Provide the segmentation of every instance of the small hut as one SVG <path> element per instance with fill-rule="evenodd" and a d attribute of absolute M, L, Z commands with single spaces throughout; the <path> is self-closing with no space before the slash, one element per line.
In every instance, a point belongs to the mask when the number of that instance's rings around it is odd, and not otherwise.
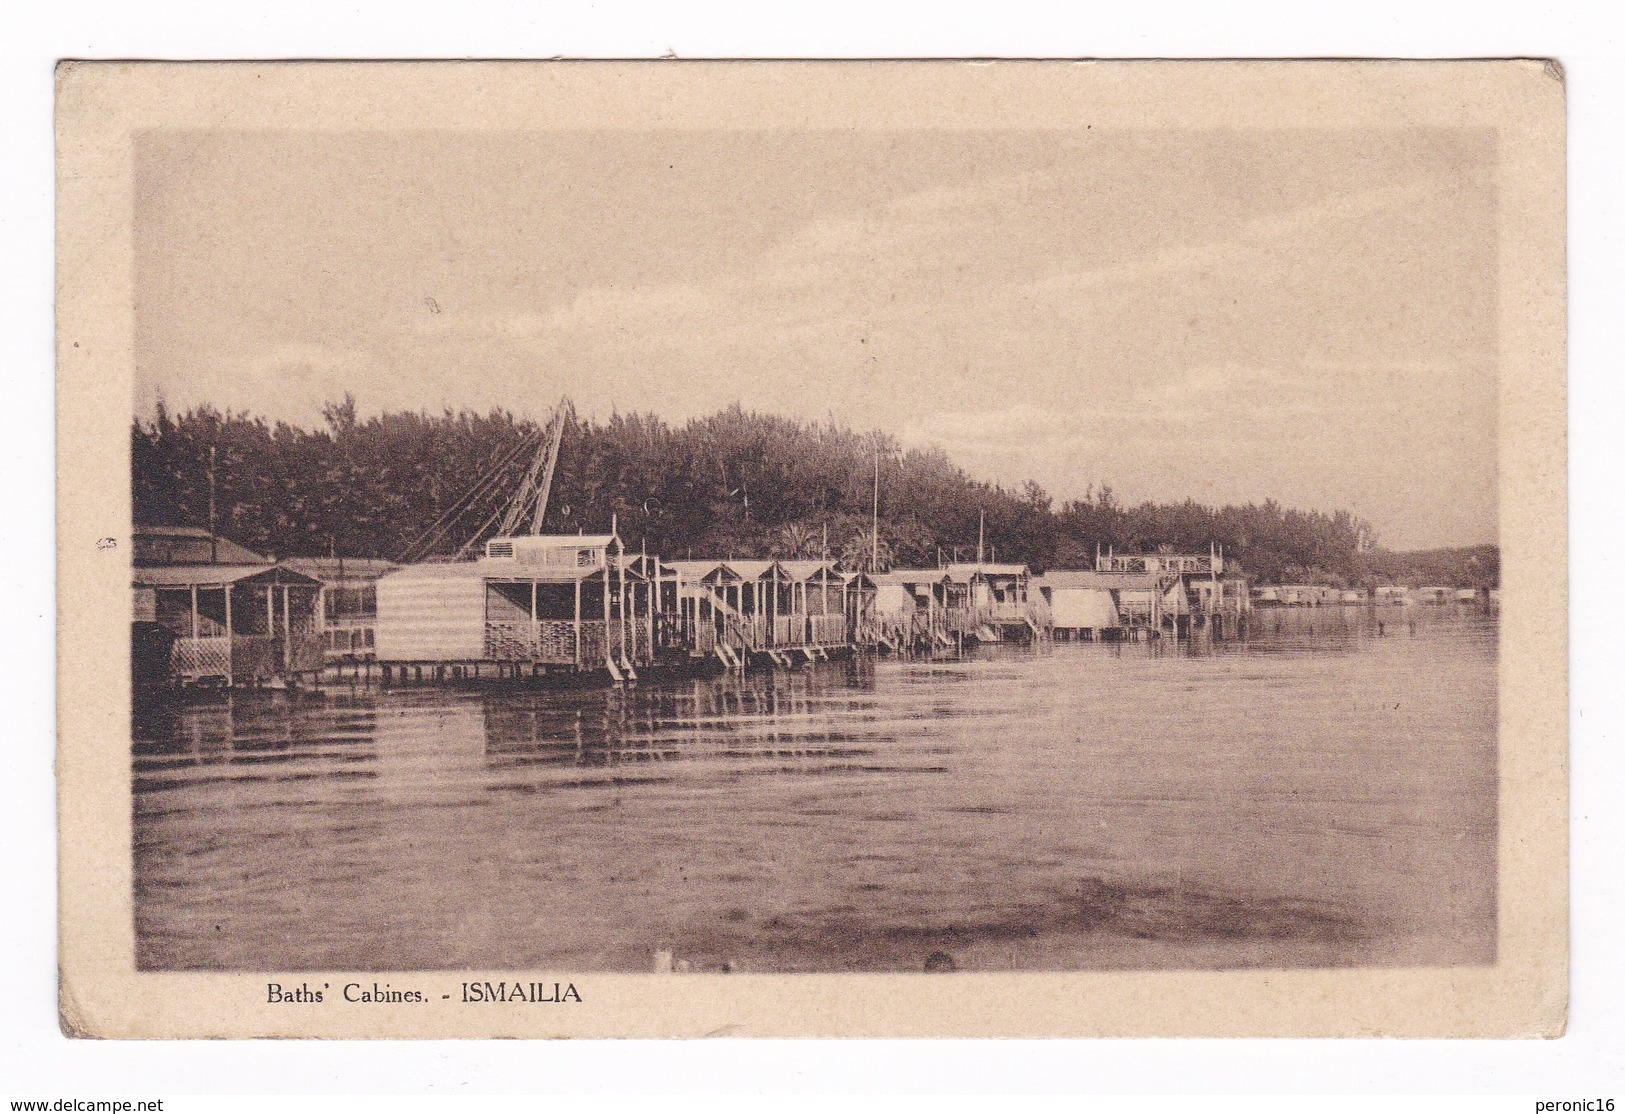
<path fill-rule="evenodd" d="M 170 651 L 173 677 L 180 683 L 223 687 L 264 684 L 322 670 L 324 662 L 319 605 L 321 582 L 285 566 L 262 564 L 185 564 L 133 568 L 134 623 L 161 626 L 175 638 Z"/>
<path fill-rule="evenodd" d="M 639 574 L 624 561 L 619 537 L 611 535 L 517 536 L 490 540 L 483 558 L 472 562 L 430 563 L 404 566 L 378 580 L 377 654 L 381 663 L 415 666 L 432 665 L 478 676 L 487 664 L 499 675 L 516 675 L 556 667 L 580 671 L 604 669 L 617 679 L 634 674 L 634 666 L 652 659 L 651 624 L 646 593 L 639 606 Z"/>
<path fill-rule="evenodd" d="M 376 586 L 379 578 L 397 567 L 393 562 L 381 559 L 331 557 L 327 558 L 290 558 L 282 562 L 284 566 L 321 582 L 321 609 L 325 655 L 329 661 L 362 661 L 375 659 L 377 612 Z"/>
<path fill-rule="evenodd" d="M 669 562 L 676 579 L 680 624 L 686 635 L 691 654 L 705 658 L 717 652 L 718 643 L 730 629 L 730 623 L 737 625 L 742 593 L 742 578 L 723 561 L 686 559 Z M 728 661 L 725 651 L 718 655 Z"/>
<path fill-rule="evenodd" d="M 844 603 L 844 581 L 835 563 L 826 559 L 781 560 L 780 565 L 792 580 L 792 615 L 804 617 L 806 629 L 806 644 L 825 649 L 847 645 L 849 639 Z"/>
<path fill-rule="evenodd" d="M 746 649 L 761 652 L 800 644 L 792 617 L 793 577 L 778 561 L 769 559 L 730 559 L 726 565 L 739 576 L 740 597 L 739 602 Z"/>
<path fill-rule="evenodd" d="M 1108 637 L 1123 626 L 1123 617 L 1119 611 L 1118 594 L 1130 574 L 1101 573 L 1079 570 L 1051 570 L 1037 580 L 1039 591 L 1049 604 L 1054 631 L 1059 638 L 1093 640 Z"/>
<path fill-rule="evenodd" d="M 878 628 L 876 624 L 876 602 L 878 586 L 870 575 L 861 571 L 841 572 L 843 583 L 843 600 L 848 629 L 852 632 L 853 641 L 861 645 L 874 646 L 878 639 Z"/>
<path fill-rule="evenodd" d="M 952 585 L 957 605 L 968 607 L 983 618 L 1012 619 L 1025 619 L 1030 575 L 1025 564 L 979 562 L 950 564 L 946 571 Z"/>
<path fill-rule="evenodd" d="M 628 571 L 629 592 L 631 596 L 629 607 L 633 615 L 649 617 L 654 645 L 653 654 L 680 648 L 687 644 L 680 621 L 679 576 L 673 565 L 654 555 L 640 552 L 624 554 L 622 561 Z"/>
<path fill-rule="evenodd" d="M 949 644 L 949 602 L 955 584 L 946 569 L 895 569 L 874 578 L 877 588 L 875 611 L 891 639 L 899 644 L 920 642 Z"/>

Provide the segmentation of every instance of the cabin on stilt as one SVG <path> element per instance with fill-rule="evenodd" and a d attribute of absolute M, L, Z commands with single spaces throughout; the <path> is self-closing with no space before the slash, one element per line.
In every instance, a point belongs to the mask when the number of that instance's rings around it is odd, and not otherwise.
<path fill-rule="evenodd" d="M 211 564 L 137 566 L 132 571 L 135 624 L 161 627 L 171 635 L 170 665 L 173 681 L 185 685 L 235 687 L 284 683 L 302 674 L 319 673 L 325 663 L 319 607 L 321 581 L 286 567 L 272 564 Z"/>
<path fill-rule="evenodd" d="M 636 669 L 654 658 L 649 583 L 625 560 L 619 536 L 609 535 L 523 535 L 491 539 L 478 561 L 408 564 L 378 581 L 377 653 L 387 681 L 393 668 L 417 680 L 428 666 L 436 679 L 534 676 L 557 668 L 574 672 L 605 671 L 616 680 L 636 678 Z"/>
<path fill-rule="evenodd" d="M 986 641 L 998 641 L 1010 635 L 1038 638 L 1047 636 L 1049 629 L 1048 609 L 1041 595 L 1030 592 L 1031 576 L 1026 564 L 977 562 L 950 564 L 946 570 L 950 579 L 950 625 L 960 628 L 967 635 Z"/>
<path fill-rule="evenodd" d="M 1051 570 L 1036 580 L 1037 588 L 1049 604 L 1055 636 L 1059 639 L 1092 641 L 1112 639 L 1120 634 L 1123 623 L 1113 582 L 1120 574 L 1104 574 L 1080 570 Z"/>
<path fill-rule="evenodd" d="M 684 650 L 687 645 L 687 636 L 679 620 L 679 576 L 672 564 L 645 552 L 624 554 L 622 561 L 628 571 L 633 599 L 629 605 L 634 614 L 649 617 L 655 657 Z"/>
<path fill-rule="evenodd" d="M 877 588 L 875 610 L 882 633 L 882 645 L 897 651 L 912 651 L 920 648 L 949 647 L 955 644 L 949 618 L 955 583 L 945 569 L 894 569 L 875 577 Z"/>
<path fill-rule="evenodd" d="M 788 642 L 792 632 L 788 621 L 792 583 L 791 575 L 774 559 L 729 559 L 726 564 L 738 576 L 737 619 L 733 642 L 734 648 L 752 653 L 771 654 L 781 641 Z"/>
<path fill-rule="evenodd" d="M 824 656 L 829 650 L 849 645 L 845 581 L 833 563 L 815 560 L 780 562 L 772 559 L 680 560 L 671 563 L 679 578 L 679 595 L 682 626 L 691 633 L 691 653 L 697 657 L 715 656 L 727 666 L 739 667 L 752 655 L 763 656 L 780 665 L 789 665 L 803 657 L 809 660 Z"/>
<path fill-rule="evenodd" d="M 874 578 L 861 570 L 840 573 L 844 584 L 844 604 L 848 628 L 855 646 L 876 647 L 879 643 L 880 628 L 876 607 L 878 586 Z"/>
<path fill-rule="evenodd" d="M 829 560 L 801 559 L 778 562 L 791 579 L 791 618 L 801 635 L 801 644 L 818 652 L 850 645 L 850 630 L 844 604 L 844 582 L 835 562 Z"/>
<path fill-rule="evenodd" d="M 289 558 L 282 562 L 283 566 L 320 581 L 322 626 L 325 655 L 329 663 L 374 661 L 377 616 L 376 585 L 379 578 L 396 567 L 395 562 L 379 559 L 335 557 L 320 558 Z"/>
<path fill-rule="evenodd" d="M 724 635 L 741 614 L 742 578 L 723 561 L 686 559 L 669 562 L 676 577 L 679 623 L 686 637 L 691 656 L 701 658 L 715 656 L 726 666 L 735 667 L 740 663 L 729 655 L 736 648 L 729 645 Z"/>

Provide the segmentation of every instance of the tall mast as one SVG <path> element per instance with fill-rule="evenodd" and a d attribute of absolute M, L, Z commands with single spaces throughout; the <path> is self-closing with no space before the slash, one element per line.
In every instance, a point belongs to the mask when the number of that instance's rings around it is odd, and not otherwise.
<path fill-rule="evenodd" d="M 533 460 L 512 500 L 505 512 L 497 532 L 498 537 L 512 537 L 519 531 L 528 512 L 530 516 L 530 534 L 540 534 L 554 476 L 562 433 L 566 402 L 561 400 L 554 412 L 542 446 Z"/>
<path fill-rule="evenodd" d="M 537 494 L 530 532 L 534 535 L 540 535 L 553 481 L 562 435 L 565 404 L 562 399 L 555 411 L 552 426 L 552 434 L 547 452 L 547 460 L 544 474 Z"/>
<path fill-rule="evenodd" d="M 209 468 L 208 472 L 209 490 L 209 508 L 210 564 L 218 563 L 218 540 L 216 524 L 216 447 L 211 445 L 209 451 Z"/>
<path fill-rule="evenodd" d="M 871 567 L 871 573 L 878 574 L 878 505 L 879 483 L 879 446 L 878 438 L 875 446 L 874 467 L 874 492 L 872 508 L 872 525 L 871 540 L 872 544 Z"/>

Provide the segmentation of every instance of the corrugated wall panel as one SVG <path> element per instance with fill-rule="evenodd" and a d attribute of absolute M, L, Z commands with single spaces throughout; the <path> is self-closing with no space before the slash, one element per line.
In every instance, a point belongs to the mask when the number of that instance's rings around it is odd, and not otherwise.
<path fill-rule="evenodd" d="M 375 647 L 380 661 L 471 661 L 485 658 L 485 582 L 476 569 L 462 566 L 410 566 L 381 578 L 377 586 L 378 616 Z"/>
<path fill-rule="evenodd" d="M 1118 625 L 1119 617 L 1109 591 L 1096 589 L 1054 588 L 1051 593 L 1050 604 L 1054 626 L 1061 628 L 1099 629 Z"/>

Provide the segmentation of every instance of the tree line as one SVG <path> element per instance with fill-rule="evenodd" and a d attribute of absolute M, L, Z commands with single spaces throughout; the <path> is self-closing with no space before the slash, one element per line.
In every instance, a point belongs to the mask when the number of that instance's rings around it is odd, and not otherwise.
<path fill-rule="evenodd" d="M 972 479 L 938 449 L 905 449 L 887 434 L 730 408 L 676 427 L 649 414 L 617 414 L 596 422 L 566 406 L 557 468 L 544 523 L 546 533 L 603 532 L 614 520 L 626 545 L 669 557 L 836 557 L 848 569 L 928 566 L 974 558 L 980 526 L 988 556 L 1042 568 L 1090 566 L 1098 547 L 1122 553 L 1203 552 L 1217 544 L 1259 582 L 1318 581 L 1353 584 L 1373 577 L 1374 538 L 1367 524 L 1345 511 L 1297 510 L 1272 502 L 1215 508 L 1194 502 L 1125 504 L 1105 485 L 1060 505 L 1036 482 L 1015 489 Z M 324 407 L 324 426 L 315 430 L 206 406 L 132 422 L 132 497 L 137 524 L 208 526 L 211 473 L 218 532 L 248 547 L 279 556 L 447 558 L 488 538 L 545 438 L 539 424 L 506 411 L 391 412 L 361 420 L 353 396 Z M 870 529 L 877 468 L 879 476 L 879 539 Z"/>

